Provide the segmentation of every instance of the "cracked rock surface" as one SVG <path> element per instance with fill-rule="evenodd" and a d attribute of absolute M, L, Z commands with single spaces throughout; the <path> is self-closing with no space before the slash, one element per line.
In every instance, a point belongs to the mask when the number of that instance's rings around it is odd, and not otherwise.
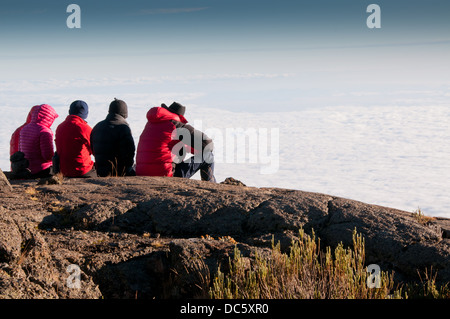
<path fill-rule="evenodd" d="M 365 239 L 367 264 L 376 263 L 384 270 L 393 271 L 398 280 L 418 280 L 417 272 L 432 267 L 437 273 L 437 281 L 450 282 L 450 220 L 441 218 L 419 222 L 414 214 L 402 211 L 323 194 L 284 189 L 247 187 L 241 183 L 214 184 L 195 180 L 152 177 L 129 177 L 125 178 L 66 179 L 60 184 L 50 185 L 33 180 L 23 181 L 10 181 L 12 190 L 0 193 L 0 298 L 185 298 L 206 296 L 198 281 L 212 278 L 219 267 L 226 267 L 236 245 L 245 257 L 251 258 L 257 250 L 263 253 L 271 248 L 272 237 L 284 249 L 288 249 L 292 239 L 296 238 L 301 227 L 308 233 L 313 232 L 321 239 L 320 246 L 352 245 L 352 233 L 355 228 Z M 78 266 L 82 289 L 68 288 L 69 264 Z"/>

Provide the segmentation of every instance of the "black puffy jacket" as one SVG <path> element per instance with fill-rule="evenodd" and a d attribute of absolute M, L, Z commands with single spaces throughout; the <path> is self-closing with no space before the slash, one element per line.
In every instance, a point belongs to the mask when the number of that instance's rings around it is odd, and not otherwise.
<path fill-rule="evenodd" d="M 111 176 L 133 176 L 135 173 L 133 168 L 135 152 L 135 145 L 130 128 L 124 117 L 120 114 L 109 113 L 105 120 L 98 123 L 93 129 L 91 135 L 91 145 L 95 160 L 95 165 L 98 176 L 104 177 Z"/>

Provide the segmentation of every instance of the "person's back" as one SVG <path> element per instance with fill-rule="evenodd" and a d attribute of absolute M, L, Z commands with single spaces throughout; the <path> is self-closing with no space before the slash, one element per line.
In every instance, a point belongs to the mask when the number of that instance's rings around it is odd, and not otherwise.
<path fill-rule="evenodd" d="M 19 151 L 19 145 L 20 133 L 24 126 L 25 127 L 29 123 L 28 119 L 27 122 L 23 124 L 15 130 L 11 136 L 10 143 L 10 156 L 14 155 L 15 153 Z"/>
<path fill-rule="evenodd" d="M 147 118 L 148 122 L 145 127 L 140 137 L 138 145 L 136 160 L 136 174 L 140 176 L 173 176 L 173 164 L 175 155 L 172 153 L 172 149 L 179 141 L 173 139 L 172 134 L 176 127 L 172 121 L 187 123 L 183 115 L 176 114 L 163 107 L 152 107 L 147 113 Z"/>
<path fill-rule="evenodd" d="M 130 127 L 126 121 L 128 114 L 128 109 L 126 103 L 120 100 L 115 100 L 110 104 L 109 113 L 105 120 L 98 123 L 93 129 L 91 135 L 91 145 L 95 160 L 95 165 L 98 176 L 104 177 L 111 176 L 130 176 L 135 175 L 133 167 L 135 151 L 135 146 Z"/>
<path fill-rule="evenodd" d="M 51 126 L 58 116 L 55 110 L 49 105 L 43 104 L 33 108 L 30 123 L 24 126 L 20 132 L 19 145 L 19 150 L 25 154 L 25 158 L 29 161 L 29 168 L 32 174 L 37 176 L 39 173 L 43 176 L 48 176 L 52 165 L 52 159 L 54 154 L 53 143 L 53 133 L 51 130 Z"/>
<path fill-rule="evenodd" d="M 150 109 L 147 114 L 148 121 L 140 137 L 137 154 L 136 163 L 136 174 L 139 176 L 161 176 L 191 178 L 198 171 L 200 170 L 201 180 L 215 182 L 214 171 L 214 157 L 212 153 L 214 145 L 213 141 L 200 131 L 189 125 L 184 115 L 185 111 L 185 107 L 175 101 L 169 108 L 164 104 L 160 107 L 155 107 Z M 194 156 L 183 162 L 186 153 L 194 154 Z"/>
<path fill-rule="evenodd" d="M 61 173 L 65 176 L 70 177 L 79 177 L 84 176 L 89 177 L 94 164 L 91 158 L 92 152 L 90 142 L 91 128 L 85 121 L 88 115 L 88 105 L 83 101 L 74 101 L 69 108 L 69 114 L 65 120 L 58 127 L 55 134 L 55 138 L 56 148 L 59 160 L 59 165 Z"/>
<path fill-rule="evenodd" d="M 25 126 L 31 122 L 31 118 L 32 112 L 34 108 L 39 107 L 37 106 L 33 106 L 33 107 L 29 112 L 27 116 L 26 122 L 16 129 L 11 136 L 10 143 L 10 156 L 19 151 L 19 144 L 20 132 L 23 128 Z"/>

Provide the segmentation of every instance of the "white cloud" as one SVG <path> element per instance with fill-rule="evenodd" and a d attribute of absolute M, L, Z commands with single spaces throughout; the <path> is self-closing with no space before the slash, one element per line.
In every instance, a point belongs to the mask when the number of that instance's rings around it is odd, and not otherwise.
<path fill-rule="evenodd" d="M 117 86 L 118 87 L 142 85 L 151 85 L 155 84 L 200 81 L 229 80 L 269 79 L 293 77 L 294 73 L 218 73 L 214 74 L 197 74 L 181 76 L 165 76 L 125 78 L 87 78 L 69 79 L 63 80 L 59 79 L 35 80 L 16 80 L 0 81 L 0 93 L 41 92 L 45 90 L 51 90 L 53 93 L 55 90 L 100 87 L 104 88 Z"/>
<path fill-rule="evenodd" d="M 136 144 L 146 123 L 145 116 L 149 108 L 163 102 L 169 103 L 174 100 L 184 101 L 188 107 L 186 116 L 194 126 L 201 121 L 203 130 L 217 129 L 225 135 L 226 128 L 279 129 L 279 165 L 276 174 L 262 175 L 260 170 L 268 164 L 260 162 L 230 163 L 224 161 L 217 163 L 216 174 L 219 182 L 232 175 L 249 186 L 290 188 L 323 193 L 411 211 L 419 207 L 428 215 L 450 217 L 450 200 L 447 193 L 450 177 L 450 105 L 428 101 L 427 105 L 354 107 L 346 106 L 313 108 L 292 112 L 236 112 L 207 108 L 201 105 L 198 99 L 205 96 L 203 92 L 166 91 L 167 92 L 127 93 L 120 96 L 112 96 L 108 93 L 90 93 L 83 96 L 90 106 L 89 122 L 92 126 L 105 117 L 109 103 L 114 97 L 124 99 L 130 107 L 129 120 Z M 50 89 L 59 82 L 50 80 L 42 83 L 17 82 L 12 86 L 17 92 L 0 91 L 0 108 L 5 116 L 0 118 L 0 165 L 3 170 L 9 170 L 9 140 L 13 131 L 23 123 L 31 106 L 38 103 L 52 103 L 60 116 L 54 124 L 53 129 L 66 117 L 69 103 L 78 98 L 70 86 L 70 81 L 59 84 L 64 91 L 55 93 Z M 152 82 L 154 78 L 118 79 L 111 81 L 117 85 Z M 272 75 L 251 73 L 243 74 L 218 75 L 217 78 L 258 78 Z M 94 85 L 94 91 L 101 87 L 102 80 L 79 81 L 79 85 Z M 21 93 L 19 83 L 35 91 Z M 210 75 L 197 75 L 192 78 L 215 78 Z M 45 95 L 39 91 L 43 88 L 53 93 Z M 187 80 L 185 76 L 174 81 Z"/>
<path fill-rule="evenodd" d="M 450 137 L 450 111 L 448 106 L 384 107 L 342 107 L 311 109 L 297 112 L 265 113 L 256 114 L 246 113 L 212 112 L 200 109 L 193 111 L 192 118 L 198 118 L 208 122 L 208 127 L 244 127 L 265 128 L 278 127 L 280 131 L 280 164 L 278 172 L 271 175 L 261 175 L 260 170 L 262 164 L 241 164 L 219 163 L 217 167 L 217 178 L 222 180 L 229 176 L 240 179 L 248 185 L 260 187 L 278 187 L 304 190 L 329 194 L 410 211 L 420 208 L 430 215 L 450 217 L 450 200 L 447 195 L 448 183 L 450 179 L 450 146 L 447 142 Z"/>

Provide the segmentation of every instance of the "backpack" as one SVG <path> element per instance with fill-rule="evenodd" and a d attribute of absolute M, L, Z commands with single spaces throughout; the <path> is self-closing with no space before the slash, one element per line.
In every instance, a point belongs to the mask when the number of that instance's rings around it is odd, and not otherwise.
<path fill-rule="evenodd" d="M 10 156 L 11 166 L 11 178 L 14 179 L 26 179 L 31 178 L 31 171 L 29 168 L 29 163 L 28 159 L 25 158 L 25 154 L 23 152 L 19 151 Z"/>

